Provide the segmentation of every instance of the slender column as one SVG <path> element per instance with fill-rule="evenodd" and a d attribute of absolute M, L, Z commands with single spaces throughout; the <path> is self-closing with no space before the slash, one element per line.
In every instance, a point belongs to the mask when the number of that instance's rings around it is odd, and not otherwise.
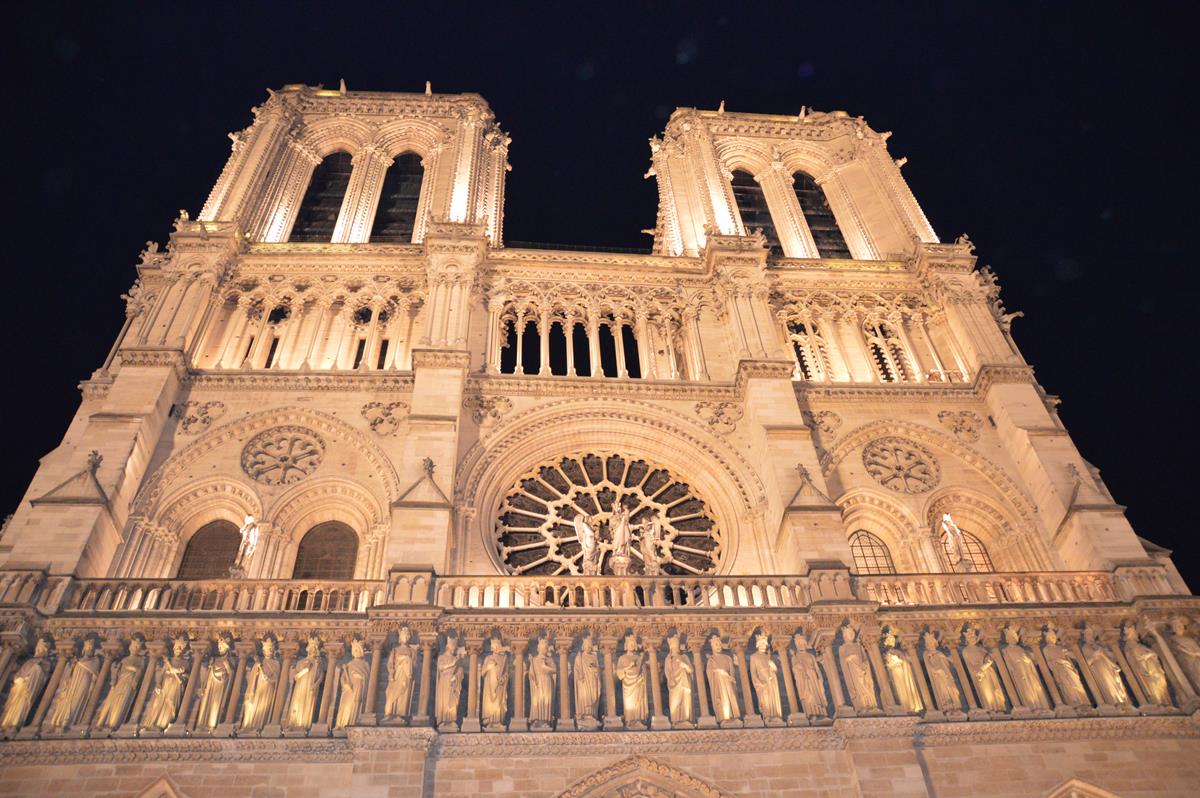
<path fill-rule="evenodd" d="M 514 374 L 527 374 L 524 363 L 525 345 L 525 338 L 524 333 L 529 320 L 526 315 L 520 315 L 514 322 L 516 334 L 516 359 L 514 365 Z"/>
<path fill-rule="evenodd" d="M 41 698 L 34 715 L 27 727 L 33 729 L 38 729 L 41 725 L 49 708 L 61 680 L 63 672 L 68 660 L 67 649 L 68 645 L 73 655 L 74 638 L 67 637 L 55 639 L 56 661 L 50 678 L 42 693 Z"/>
<path fill-rule="evenodd" d="M 710 378 L 707 369 L 701 333 L 699 327 L 699 320 L 700 312 L 698 308 L 690 308 L 685 317 L 685 325 L 690 343 L 689 349 L 693 366 L 692 372 L 689 376 L 694 380 L 708 381 Z"/>
<path fill-rule="evenodd" d="M 879 382 L 880 380 L 875 362 L 869 351 L 862 328 L 862 320 L 853 311 L 847 316 L 848 326 L 847 332 L 860 356 L 860 361 L 866 368 L 865 370 L 868 376 L 867 382 Z"/>
<path fill-rule="evenodd" d="M 92 686 L 88 699 L 87 705 L 80 722 L 80 728 L 85 729 L 89 728 L 99 703 L 100 697 L 103 687 L 108 681 L 111 668 L 115 657 L 120 652 L 120 642 L 111 637 L 102 644 L 102 659 L 101 666 L 95 681 Z"/>
<path fill-rule="evenodd" d="M 951 654 L 950 658 L 962 688 L 962 692 L 968 707 L 968 712 L 974 712 L 981 709 L 974 693 L 975 685 L 969 677 L 962 661 L 961 650 L 956 646 L 950 646 Z"/>
<path fill-rule="evenodd" d="M 648 660 L 653 713 L 650 720 L 650 728 L 655 729 L 670 729 L 670 722 L 663 712 L 660 670 L 658 656 L 661 638 L 654 636 L 645 636 L 643 640 Z"/>
<path fill-rule="evenodd" d="M 307 370 L 320 365 L 321 352 L 318 348 L 321 343 L 328 335 L 335 317 L 333 310 L 334 300 L 330 297 L 320 297 L 316 303 L 317 317 L 312 337 L 309 343 L 306 354 L 300 370 Z"/>
<path fill-rule="evenodd" d="M 1171 685 L 1174 689 L 1178 703 L 1181 709 L 1185 709 L 1196 699 L 1197 695 L 1170 648 L 1158 629 L 1149 624 L 1150 637 L 1153 641 L 1153 647 L 1162 662 Z M 0 679 L 4 675 L 0 669 Z"/>
<path fill-rule="evenodd" d="M 575 322 L 566 318 L 563 322 L 563 328 L 566 345 L 566 376 L 571 377 L 576 376 L 575 372 L 574 355 L 574 334 Z"/>
<path fill-rule="evenodd" d="M 165 643 L 157 639 L 147 644 L 147 661 L 142 676 L 141 685 L 128 719 L 125 725 L 132 729 L 139 729 L 150 687 L 153 683 L 157 672 L 166 650 Z"/>
<path fill-rule="evenodd" d="M 637 318 L 634 330 L 638 345 L 637 349 L 638 355 L 639 370 L 643 379 L 656 379 L 657 373 L 657 360 L 655 343 L 653 333 L 644 313 L 640 313 Z"/>
<path fill-rule="evenodd" d="M 920 360 L 917 356 L 917 352 L 908 334 L 902 316 L 897 315 L 889 320 L 895 328 L 904 349 L 904 355 L 914 373 L 914 382 L 926 382 Z"/>
<path fill-rule="evenodd" d="M 672 321 L 664 321 L 663 334 L 666 350 L 668 355 L 671 380 L 680 380 L 680 374 L 676 346 L 678 331 L 676 324 Z"/>
<path fill-rule="evenodd" d="M 292 640 L 281 641 L 279 646 L 282 656 L 280 675 L 276 690 L 270 722 L 271 726 L 280 726 L 285 709 L 284 705 L 290 680 L 290 673 L 294 660 L 299 648 L 299 642 Z"/>
<path fill-rule="evenodd" d="M 500 354 L 504 337 L 500 315 L 505 305 L 505 298 L 499 295 L 488 298 L 487 302 L 488 318 L 485 372 L 489 374 L 498 374 L 500 366 Z"/>
<path fill-rule="evenodd" d="M 609 325 L 610 331 L 614 340 L 616 356 L 617 372 L 617 378 L 624 378 L 628 377 L 628 371 L 626 367 L 626 357 L 623 334 L 624 330 L 624 323 L 618 318 L 614 318 L 614 322 Z"/>
<path fill-rule="evenodd" d="M 917 635 L 911 634 L 899 638 L 908 646 L 903 654 L 907 657 L 924 704 L 926 711 L 937 709 L 945 712 L 945 708 L 935 706 L 928 688 L 924 666 L 917 654 Z M 955 710 L 960 709 L 955 706 Z"/>
<path fill-rule="evenodd" d="M 334 704 L 334 695 L 337 685 L 337 673 L 339 667 L 338 661 L 342 656 L 344 648 L 343 644 L 339 642 L 330 642 L 325 646 L 327 659 L 327 663 L 324 686 L 322 692 L 318 723 L 322 727 L 328 729 Z M 367 708 L 372 708 L 369 704 Z"/>
<path fill-rule="evenodd" d="M 432 686 L 431 681 L 431 665 L 434 648 L 437 642 L 437 636 L 433 633 L 421 633 L 420 637 L 421 647 L 421 667 L 418 702 L 412 721 L 413 725 L 430 725 L 430 703 Z"/>
<path fill-rule="evenodd" d="M 192 664 L 190 669 L 187 683 L 174 722 L 167 728 L 167 734 L 174 736 L 171 732 L 176 732 L 181 736 L 188 727 L 189 723 L 192 702 L 200 675 L 204 652 L 196 650 L 193 645 L 192 650 Z"/>
<path fill-rule="evenodd" d="M 856 713 L 853 707 L 848 701 L 842 686 L 840 672 L 836 662 L 832 643 L 821 650 L 821 658 L 824 665 L 828 682 L 830 686 L 834 703 L 834 717 L 853 717 Z"/>
<path fill-rule="evenodd" d="M 1062 707 L 1064 703 L 1053 675 L 1046 661 L 1040 644 L 1035 644 L 1028 648 L 1042 676 L 1050 696 L 1055 707 Z M 1086 665 L 1080 657 L 1080 670 L 1086 674 L 1085 678 L 1090 682 L 1090 672 L 1086 670 Z"/>
<path fill-rule="evenodd" d="M 745 643 L 739 640 L 731 640 L 730 647 L 733 652 L 738 672 L 743 704 L 745 711 L 743 720 L 745 727 L 763 726 L 762 716 L 753 712 L 754 706 L 745 652 Z"/>
<path fill-rule="evenodd" d="M 372 636 L 371 641 L 371 665 L 368 680 L 364 711 L 360 716 L 360 725 L 375 725 L 380 670 L 382 665 L 383 654 L 382 654 L 385 638 L 381 636 Z"/>
<path fill-rule="evenodd" d="M 694 667 L 695 682 L 699 699 L 700 715 L 698 722 L 698 728 L 717 728 L 716 718 L 712 715 L 708 697 L 707 678 L 702 654 L 703 641 L 694 644 L 689 634 L 688 646 L 691 651 Z"/>
<path fill-rule="evenodd" d="M 213 365 L 216 368 L 227 368 L 227 361 L 231 358 L 230 349 L 235 340 L 240 337 L 240 332 L 247 322 L 246 311 L 250 304 L 249 296 L 243 295 L 238 298 L 230 312 Z"/>
<path fill-rule="evenodd" d="M 525 712 L 525 695 L 526 685 L 525 668 L 528 640 L 522 639 L 513 641 L 512 645 L 514 657 L 513 662 L 514 696 L 514 704 L 508 731 L 528 731 L 528 724 Z"/>
<path fill-rule="evenodd" d="M 0 685 L 7 684 L 8 677 L 10 668 L 15 661 L 16 653 L 22 645 L 22 641 L 11 639 L 4 639 L 0 652 Z"/>
<path fill-rule="evenodd" d="M 921 337 L 924 341 L 935 370 L 943 382 L 947 382 L 946 371 L 942 361 L 938 354 L 937 349 L 930 335 L 925 321 L 925 317 L 923 313 L 918 313 L 913 316 L 913 322 Z"/>
<path fill-rule="evenodd" d="M 234 679 L 225 717 L 225 724 L 233 724 L 237 718 L 237 710 L 245 685 L 246 668 L 249 658 L 257 651 L 254 641 L 238 641 L 235 646 L 238 656 Z M 281 681 L 285 675 L 281 673 Z"/>
<path fill-rule="evenodd" d="M 543 311 L 540 315 L 538 322 L 539 338 L 539 375 L 549 375 L 551 372 L 549 358 L 550 316 L 548 311 Z"/>
<path fill-rule="evenodd" d="M 558 677 L 559 697 L 558 720 L 556 729 L 560 731 L 575 730 L 575 724 L 571 708 L 568 660 L 569 652 L 573 642 L 572 638 L 564 635 L 555 639 L 555 645 L 558 652 Z"/>
<path fill-rule="evenodd" d="M 354 338 L 347 335 L 352 326 L 352 309 L 344 302 L 341 308 L 334 317 L 333 324 L 336 328 L 336 339 L 331 329 L 330 341 L 332 345 L 327 344 L 326 351 L 332 350 L 332 361 L 329 368 L 338 370 L 342 368 L 344 343 L 347 337 Z"/>
<path fill-rule="evenodd" d="M 1002 656 L 999 646 L 999 644 L 988 649 L 996 666 L 1007 694 L 1010 698 L 1010 703 L 1014 709 L 1021 705 L 1019 695 L 1016 691 L 1006 664 Z"/>
<path fill-rule="evenodd" d="M 1109 647 L 1126 677 L 1125 681 L 1129 684 L 1139 707 L 1146 707 L 1150 702 L 1143 689 L 1138 675 L 1130 666 L 1127 658 L 1119 642 L 1113 642 Z"/>
<path fill-rule="evenodd" d="M 375 350 L 378 339 L 379 327 L 379 315 L 382 309 L 382 302 L 371 302 L 371 319 L 365 337 L 364 353 L 360 367 L 364 370 L 375 370 Z"/>
<path fill-rule="evenodd" d="M 787 719 L 788 725 L 801 725 L 806 718 L 799 703 L 790 662 L 789 643 L 787 639 L 781 639 L 775 638 L 773 642 L 783 672 L 782 675 L 789 708 Z"/>
<path fill-rule="evenodd" d="M 600 352 L 598 332 L 599 326 L 599 319 L 594 315 L 589 315 L 587 322 L 587 326 L 589 349 L 589 359 L 591 376 L 595 378 L 602 378 L 604 377 L 600 359 Z"/>
<path fill-rule="evenodd" d="M 604 729 L 623 729 L 623 724 L 621 717 L 617 715 L 615 688 L 613 672 L 614 668 L 613 660 L 616 642 L 615 638 L 609 637 L 603 637 L 600 642 L 602 654 L 604 688 L 606 703 L 606 715 L 604 719 Z"/>
<path fill-rule="evenodd" d="M 239 366 L 251 369 L 258 368 L 265 351 L 264 339 L 268 337 L 267 333 L 270 327 L 268 321 L 274 304 L 264 299 L 261 309 L 261 314 L 255 325 L 255 330 L 253 342 L 246 354 L 244 360 Z"/>
<path fill-rule="evenodd" d="M 479 655 L 482 649 L 482 638 L 472 637 L 467 639 L 466 646 L 469 655 L 468 676 L 468 693 L 466 714 L 461 725 L 461 732 L 476 732 L 481 730 L 481 726 L 479 710 Z"/>

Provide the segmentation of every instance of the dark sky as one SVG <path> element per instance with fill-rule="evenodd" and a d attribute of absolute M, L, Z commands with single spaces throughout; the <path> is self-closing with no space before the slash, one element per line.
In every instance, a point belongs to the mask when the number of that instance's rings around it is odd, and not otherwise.
<path fill-rule="evenodd" d="M 794 114 L 802 105 L 863 115 L 875 129 L 896 131 L 889 145 L 934 227 L 945 241 L 966 230 L 1000 276 L 1008 308 L 1027 314 L 1014 324 L 1015 337 L 1048 392 L 1063 396 L 1062 415 L 1083 455 L 1099 467 L 1140 534 L 1170 548 L 1193 587 L 1200 587 L 1200 548 L 1190 511 L 1197 488 L 1193 392 L 1199 279 L 1185 240 L 1197 231 L 1196 18 L 1186 3 L 913 4 L 687 3 L 438 4 L 441 13 L 407 3 L 68 4 L 24 3 L 6 26 L 6 173 L 8 306 L 2 317 L 9 383 L 2 393 L 6 443 L 0 514 L 15 508 L 41 456 L 57 444 L 79 402 L 75 384 L 100 365 L 124 316 L 122 301 L 144 240 L 165 240 L 178 208 L 196 214 L 230 151 L 226 132 L 246 127 L 266 88 L 302 82 L 367 90 L 420 91 L 430 79 L 436 92 L 480 92 L 512 138 L 505 235 L 510 240 L 646 247 L 656 203 L 646 143 L 677 105 Z"/>

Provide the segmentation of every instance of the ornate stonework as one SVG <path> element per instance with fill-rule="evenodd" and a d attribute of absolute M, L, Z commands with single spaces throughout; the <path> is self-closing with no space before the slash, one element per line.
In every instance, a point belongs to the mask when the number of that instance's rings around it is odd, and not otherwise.
<path fill-rule="evenodd" d="M 287 485 L 298 481 L 312 474 L 324 459 L 325 443 L 321 437 L 311 430 L 301 427 L 286 426 L 273 428 L 260 433 L 248 442 L 242 450 L 241 465 L 244 472 L 253 479 L 268 485 Z"/>
<path fill-rule="evenodd" d="M 930 491 L 938 484 L 940 477 L 940 467 L 936 458 L 930 451 L 913 441 L 902 438 L 889 437 L 872 440 L 863 449 L 862 460 L 868 474 L 880 484 L 894 491 L 904 493 L 924 493 Z"/>

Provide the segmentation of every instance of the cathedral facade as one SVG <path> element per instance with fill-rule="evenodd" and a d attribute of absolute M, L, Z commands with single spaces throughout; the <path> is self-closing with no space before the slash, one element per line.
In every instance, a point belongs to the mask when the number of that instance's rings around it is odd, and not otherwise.
<path fill-rule="evenodd" d="M 1084 460 L 1014 341 L 995 275 L 978 265 L 969 239 L 940 243 L 878 131 L 842 111 L 781 116 L 678 108 L 649 150 L 660 206 L 647 253 L 504 244 L 508 138 L 480 96 L 333 91 L 289 84 L 256 107 L 200 213 L 181 212 L 165 249 L 148 242 L 126 301 L 126 322 L 106 361 L 81 385 L 82 402 L 60 445 L 48 454 L 0 537 L 0 787 L 6 795 L 216 796 L 468 796 L 1083 795 L 1187 794 L 1200 780 L 1200 608 L 1163 549 L 1136 535 L 1093 465 Z"/>

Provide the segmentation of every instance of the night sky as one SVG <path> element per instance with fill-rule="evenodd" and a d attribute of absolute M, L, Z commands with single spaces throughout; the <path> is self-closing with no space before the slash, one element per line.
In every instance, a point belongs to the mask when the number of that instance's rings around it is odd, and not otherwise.
<path fill-rule="evenodd" d="M 478 92 L 511 136 L 505 239 L 645 248 L 657 205 L 647 144 L 677 105 L 790 115 L 804 106 L 863 115 L 876 130 L 896 131 L 888 145 L 941 239 L 967 232 L 1000 277 L 1008 309 L 1025 311 L 1013 334 L 1047 391 L 1064 397 L 1060 412 L 1083 455 L 1098 467 L 1140 534 L 1170 549 L 1194 589 L 1200 588 L 1200 549 L 1191 512 L 1196 491 L 1195 377 L 1199 278 L 1185 241 L 1197 231 L 1195 189 L 1198 183 L 1195 19 L 1187 4 L 945 4 L 670 3 L 620 4 L 441 4 L 441 14 L 407 4 L 38 4 L 11 15 L 5 32 L 6 92 L 7 305 L 3 318 L 8 385 L 2 392 L 6 474 L 0 488 L 0 516 L 15 508 L 41 456 L 57 445 L 80 401 L 75 385 L 101 364 L 123 319 L 122 293 L 132 284 L 137 254 L 148 238 L 164 243 L 179 208 L 196 215 L 230 151 L 226 133 L 246 127 L 268 88 L 291 83 L 394 91 Z"/>

